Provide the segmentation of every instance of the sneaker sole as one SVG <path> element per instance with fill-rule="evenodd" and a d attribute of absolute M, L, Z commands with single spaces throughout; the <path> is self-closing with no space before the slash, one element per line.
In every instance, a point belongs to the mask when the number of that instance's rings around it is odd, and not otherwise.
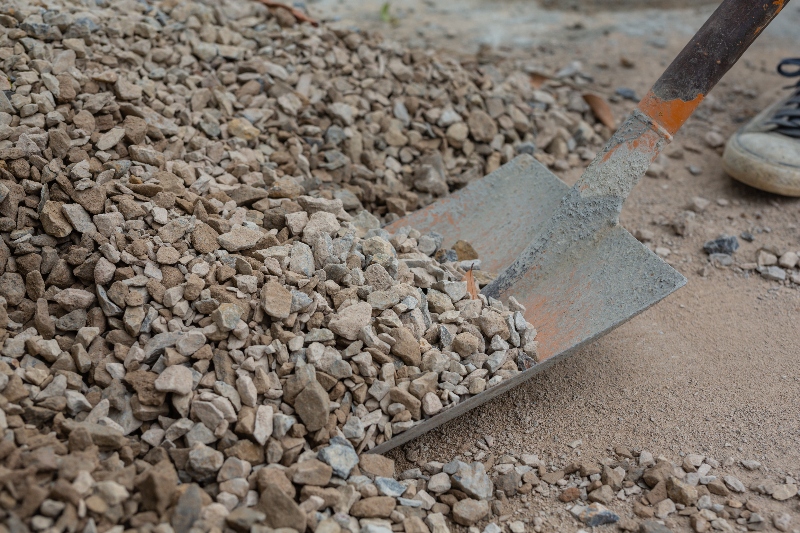
<path fill-rule="evenodd" d="M 776 165 L 772 162 L 745 148 L 739 141 L 739 135 L 738 131 L 730 139 L 725 148 L 722 161 L 722 166 L 726 173 L 738 181 L 761 190 L 787 196 L 800 197 L 800 166 L 796 168 Z"/>

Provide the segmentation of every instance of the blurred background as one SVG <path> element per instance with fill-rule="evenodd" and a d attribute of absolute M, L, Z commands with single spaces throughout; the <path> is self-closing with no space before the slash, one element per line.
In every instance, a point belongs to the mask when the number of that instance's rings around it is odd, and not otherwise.
<path fill-rule="evenodd" d="M 518 51 L 540 45 L 560 46 L 567 42 L 583 41 L 588 42 L 597 37 L 616 33 L 646 39 L 663 48 L 672 38 L 685 43 L 720 2 L 711 0 L 407 0 L 312 0 L 304 4 L 314 16 L 347 27 L 356 27 L 362 30 L 379 30 L 388 37 L 407 40 L 413 45 L 451 51 L 457 54 L 473 54 L 482 46 Z M 800 6 L 790 3 L 765 34 L 797 40 L 800 23 Z"/>

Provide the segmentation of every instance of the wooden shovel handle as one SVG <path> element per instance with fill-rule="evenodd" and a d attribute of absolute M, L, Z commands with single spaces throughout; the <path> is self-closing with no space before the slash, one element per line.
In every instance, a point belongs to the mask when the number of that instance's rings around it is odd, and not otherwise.
<path fill-rule="evenodd" d="M 672 135 L 682 126 L 703 99 L 790 0 L 724 0 L 716 10 L 666 70 L 639 104 L 639 109 Z"/>

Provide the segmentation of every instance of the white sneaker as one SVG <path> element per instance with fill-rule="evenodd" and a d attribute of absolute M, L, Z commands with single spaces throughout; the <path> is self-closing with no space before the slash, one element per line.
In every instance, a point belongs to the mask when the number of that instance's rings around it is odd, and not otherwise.
<path fill-rule="evenodd" d="M 722 162 L 724 170 L 735 179 L 753 187 L 770 192 L 790 196 L 800 196 L 800 81 L 789 96 L 775 103 L 763 111 L 732 136 L 726 145 Z M 778 66 L 778 73 L 788 77 L 800 76 L 800 58 L 783 60 Z M 795 67 L 791 72 L 785 67 Z"/>

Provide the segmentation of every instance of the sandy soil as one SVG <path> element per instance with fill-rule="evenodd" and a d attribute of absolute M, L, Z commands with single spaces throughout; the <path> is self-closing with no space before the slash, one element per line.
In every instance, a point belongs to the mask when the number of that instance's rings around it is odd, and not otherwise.
<path fill-rule="evenodd" d="M 667 179 L 644 178 L 627 202 L 621 219 L 628 230 L 649 229 L 657 235 L 652 245 L 670 248 L 669 262 L 689 279 L 687 286 L 640 316 L 521 387 L 411 443 L 395 454 L 400 460 L 404 452 L 418 461 L 449 460 L 457 451 L 470 448 L 482 434 L 495 437 L 497 453 L 512 451 L 552 456 L 602 458 L 611 446 L 624 445 L 675 458 L 682 452 L 705 453 L 723 462 L 726 458 L 759 460 L 770 474 L 800 474 L 800 291 L 797 286 L 783 286 L 737 269 L 712 267 L 702 249 L 702 243 L 723 233 L 754 232 L 755 243 L 744 242 L 734 258 L 740 263 L 753 261 L 761 246 L 800 251 L 800 200 L 762 193 L 733 181 L 720 169 L 720 150 L 709 149 L 702 138 L 713 127 L 726 136 L 781 94 L 787 80 L 774 73 L 779 59 L 800 53 L 800 5 L 788 9 L 730 72 L 677 137 L 668 152 L 684 154 L 682 159 L 669 158 Z M 573 13 L 548 12 L 513 2 L 492 10 L 493 2 L 465 1 L 460 24 L 449 26 L 446 35 L 435 36 L 424 28 L 436 27 L 456 7 L 420 3 L 393 28 L 376 20 L 377 9 L 354 10 L 355 3 L 372 6 L 372 2 L 336 2 L 340 23 L 382 29 L 395 37 L 414 37 L 445 48 L 457 43 L 463 49 L 495 40 L 503 18 L 526 9 L 541 16 L 527 35 L 531 48 L 512 48 L 520 25 L 509 22 L 507 37 L 496 43 L 504 54 L 526 55 L 553 72 L 577 58 L 609 96 L 621 85 L 643 94 L 710 11 L 694 11 L 615 13 L 587 17 Z M 690 237 L 677 237 L 669 224 L 697 195 L 713 202 L 697 219 L 697 228 Z M 551 527 L 561 531 L 578 529 L 574 520 L 551 518 Z M 489 9 L 498 17 L 482 29 L 473 22 Z M 627 101 L 613 105 L 617 118 L 622 118 L 635 104 Z M 322 12 L 334 3 L 325 1 L 309 6 Z M 569 183 L 576 181 L 579 171 L 560 176 Z M 780 508 L 799 516 L 796 502 Z M 693 164 L 704 169 L 695 177 L 686 168 Z M 623 56 L 636 65 L 626 69 L 619 64 Z M 567 445 L 579 439 L 583 442 L 575 449 Z M 754 476 L 741 472 L 744 481 Z M 768 510 L 774 505 L 762 499 Z"/>

